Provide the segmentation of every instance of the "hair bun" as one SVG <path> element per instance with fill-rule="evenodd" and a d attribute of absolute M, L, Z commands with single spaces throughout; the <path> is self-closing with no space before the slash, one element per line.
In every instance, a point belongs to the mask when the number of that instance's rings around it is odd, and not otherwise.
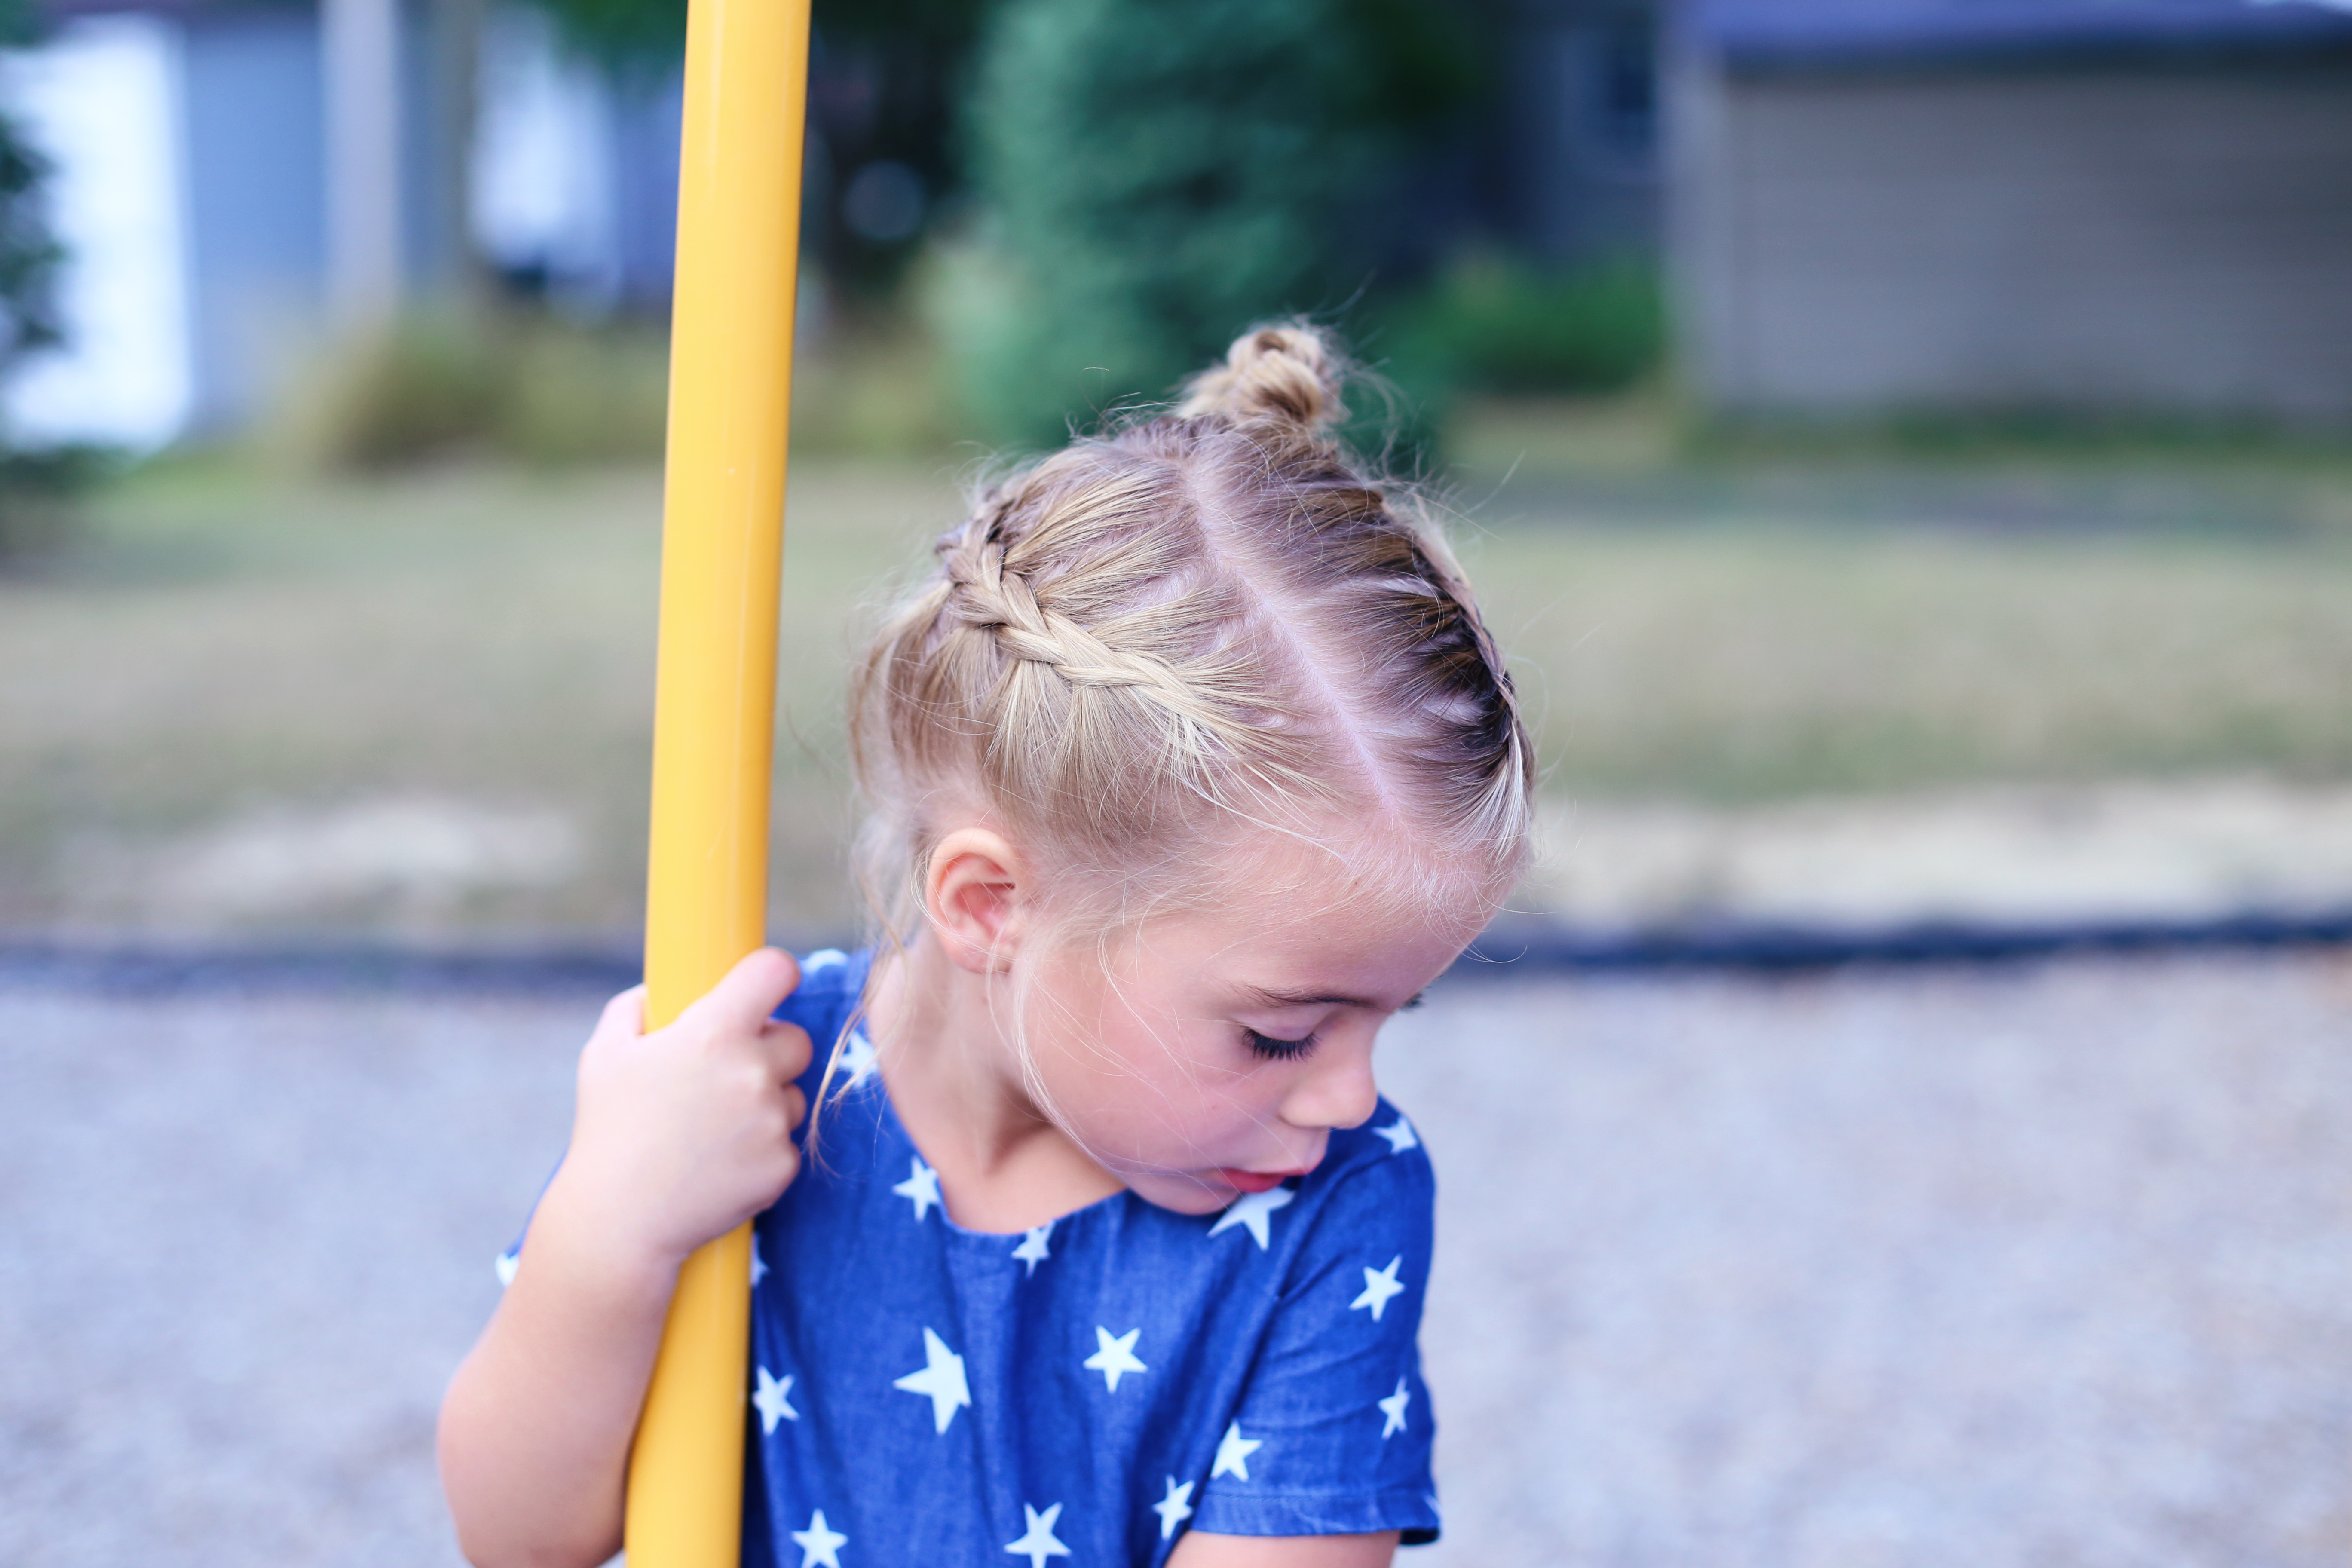
<path fill-rule="evenodd" d="M 1186 384 L 1184 399 L 1176 411 L 1181 417 L 1221 415 L 1239 422 L 1270 421 L 1289 424 L 1314 432 L 1346 416 L 1339 399 L 1339 355 L 1328 337 L 1318 329 L 1299 324 L 1259 326 L 1234 341 L 1223 363 L 1202 372 Z"/>

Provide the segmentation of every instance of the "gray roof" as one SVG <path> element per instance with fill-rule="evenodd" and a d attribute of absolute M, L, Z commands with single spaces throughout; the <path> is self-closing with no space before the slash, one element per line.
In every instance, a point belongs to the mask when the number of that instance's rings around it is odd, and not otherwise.
<path fill-rule="evenodd" d="M 2294 53 L 2352 47 L 2352 0 L 1685 0 L 1679 20 L 1689 42 L 1737 63 L 1757 66 L 2053 58 L 2108 55 L 2179 55 L 2253 50 Z"/>

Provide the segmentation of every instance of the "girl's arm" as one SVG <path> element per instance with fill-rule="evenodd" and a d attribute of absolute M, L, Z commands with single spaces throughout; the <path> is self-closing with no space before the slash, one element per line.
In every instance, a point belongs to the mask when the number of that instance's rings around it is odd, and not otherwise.
<path fill-rule="evenodd" d="M 1251 1537 L 1190 1531 L 1180 1541 L 1169 1559 L 1167 1568 L 1388 1568 L 1399 1542 L 1398 1531 L 1366 1534 L 1301 1537 Z"/>
<path fill-rule="evenodd" d="M 667 1028 L 643 1036 L 641 989 L 614 999 L 582 1055 L 574 1131 L 563 1163 L 536 1209 L 511 1286 L 445 1397 L 438 1436 L 442 1476 L 463 1551 L 480 1568 L 593 1568 L 619 1550 L 626 1459 L 679 1266 L 694 1249 L 772 1205 L 798 1172 L 798 1153 L 790 1135 L 805 1110 L 794 1081 L 810 1059 L 807 1035 L 769 1017 L 799 980 L 790 956 L 764 949 L 749 956 Z"/>

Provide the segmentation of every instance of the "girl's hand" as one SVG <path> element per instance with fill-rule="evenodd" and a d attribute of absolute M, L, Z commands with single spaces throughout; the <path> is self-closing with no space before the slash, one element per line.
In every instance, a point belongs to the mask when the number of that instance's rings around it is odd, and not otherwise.
<path fill-rule="evenodd" d="M 800 1159 L 790 1135 L 805 1110 L 795 1079 L 811 1058 L 807 1035 L 769 1016 L 800 980 L 788 955 L 764 948 L 749 955 L 667 1027 L 644 1035 L 642 988 L 614 998 L 582 1054 L 572 1144 L 531 1220 L 519 1272 L 445 1399 L 439 1436 L 443 1477 L 464 1552 L 477 1564 L 601 1564 L 620 1549 L 626 1459 L 680 1264 L 692 1250 L 770 1205 L 796 1175 Z"/>
<path fill-rule="evenodd" d="M 788 954 L 765 947 L 748 955 L 666 1028 L 643 1033 L 644 987 L 614 997 L 581 1056 L 572 1142 L 542 1207 L 591 1226 L 619 1261 L 670 1272 L 693 1250 L 772 1205 L 795 1177 L 801 1159 L 791 1135 L 805 1112 L 804 1096 L 794 1081 L 811 1061 L 811 1043 L 804 1030 L 770 1016 L 800 981 L 797 964 Z"/>

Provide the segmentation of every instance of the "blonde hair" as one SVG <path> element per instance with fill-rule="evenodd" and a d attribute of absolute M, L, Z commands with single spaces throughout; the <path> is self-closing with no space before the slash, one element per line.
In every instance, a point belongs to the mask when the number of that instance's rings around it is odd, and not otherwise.
<path fill-rule="evenodd" d="M 982 488 L 967 520 L 936 542 L 937 564 L 890 612 L 854 672 L 851 714 L 852 761 L 873 809 L 860 843 L 861 873 L 890 944 L 912 940 L 923 868 L 950 814 L 979 808 L 1018 843 L 1068 917 L 1105 929 L 1132 924 L 1200 875 L 1202 846 L 1258 826 L 1315 840 L 1335 816 L 1386 835 L 1374 873 L 1395 896 L 1470 904 L 1493 899 L 1525 858 L 1534 763 L 1508 678 L 1459 569 L 1407 491 L 1379 482 L 1326 432 L 1340 417 L 1341 359 L 1322 331 L 1289 323 L 1244 333 L 1220 363 L 1191 380 L 1173 411 L 1123 420 Z"/>

